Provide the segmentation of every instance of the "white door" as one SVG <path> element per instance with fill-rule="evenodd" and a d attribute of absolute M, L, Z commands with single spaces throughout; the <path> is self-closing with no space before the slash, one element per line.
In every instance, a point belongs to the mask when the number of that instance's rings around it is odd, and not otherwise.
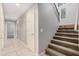
<path fill-rule="evenodd" d="M 29 11 L 27 13 L 27 20 L 26 18 L 27 22 L 26 20 L 27 24 L 27 44 L 30 49 L 30 50 L 34 51 L 35 50 L 34 43 L 35 43 L 34 40 L 34 8 L 33 8 L 29 9 Z"/>

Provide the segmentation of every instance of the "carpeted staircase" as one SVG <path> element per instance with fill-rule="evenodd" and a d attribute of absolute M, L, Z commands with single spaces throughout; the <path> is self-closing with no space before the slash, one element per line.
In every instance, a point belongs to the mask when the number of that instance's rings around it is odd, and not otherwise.
<path fill-rule="evenodd" d="M 79 36 L 78 31 L 74 31 L 74 27 L 72 26 L 60 26 L 55 34 L 55 35 L 51 41 L 48 45 L 48 47 L 45 52 L 45 54 L 49 55 L 50 56 L 79 56 L 79 42 L 78 44 L 79 38 L 78 39 Z"/>

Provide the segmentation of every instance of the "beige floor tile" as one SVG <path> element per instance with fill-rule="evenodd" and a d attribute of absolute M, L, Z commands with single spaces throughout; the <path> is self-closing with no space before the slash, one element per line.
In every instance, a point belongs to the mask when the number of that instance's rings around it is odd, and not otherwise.
<path fill-rule="evenodd" d="M 7 53 L 1 55 L 3 56 L 17 56 L 16 52 L 14 51 L 10 52 Z"/>
<path fill-rule="evenodd" d="M 35 54 L 29 50 L 26 46 L 27 45 L 18 40 L 11 40 L 13 39 L 5 41 L 5 47 L 3 49 L 2 48 L 0 52 L 2 52 L 1 55 L 4 56 L 33 56 Z"/>
<path fill-rule="evenodd" d="M 32 56 L 34 54 L 26 49 L 19 49 L 17 50 L 16 51 L 17 55 L 22 56 Z"/>

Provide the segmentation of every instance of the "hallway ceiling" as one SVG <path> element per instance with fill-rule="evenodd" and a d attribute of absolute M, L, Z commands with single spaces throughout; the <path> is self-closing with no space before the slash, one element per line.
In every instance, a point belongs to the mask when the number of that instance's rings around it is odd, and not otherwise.
<path fill-rule="evenodd" d="M 29 10 L 27 9 L 33 5 L 34 4 L 30 3 L 22 3 L 18 4 L 14 3 L 4 3 L 3 6 L 5 19 L 8 20 L 15 20 L 19 17 L 27 10 Z"/>

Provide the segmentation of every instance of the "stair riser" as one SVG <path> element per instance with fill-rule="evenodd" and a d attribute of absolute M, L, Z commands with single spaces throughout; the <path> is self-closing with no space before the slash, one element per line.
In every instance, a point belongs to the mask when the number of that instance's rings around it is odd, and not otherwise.
<path fill-rule="evenodd" d="M 58 30 L 74 30 L 74 28 L 58 28 Z"/>
<path fill-rule="evenodd" d="M 78 55 L 69 51 L 61 49 L 57 47 L 50 45 L 47 46 L 52 49 L 53 49 L 62 53 L 69 56 L 78 56 Z M 50 53 L 51 53 L 51 52 L 50 51 Z"/>
<path fill-rule="evenodd" d="M 50 56 L 56 56 L 56 55 L 47 50 L 46 51 L 45 53 L 49 55 Z"/>
<path fill-rule="evenodd" d="M 78 35 L 74 35 L 62 34 L 57 34 L 57 33 L 54 35 L 62 36 L 71 37 L 78 38 Z"/>
<path fill-rule="evenodd" d="M 61 31 L 57 30 L 57 32 L 64 33 L 73 33 L 74 35 L 74 33 L 78 34 L 78 32 L 74 31 Z"/>
<path fill-rule="evenodd" d="M 78 45 L 76 46 L 71 45 L 60 42 L 52 40 L 51 39 L 51 43 L 59 45 L 65 47 L 73 49 L 78 51 Z"/>
<path fill-rule="evenodd" d="M 78 40 L 73 39 L 75 40 L 65 38 L 57 37 L 53 37 L 54 39 L 59 40 L 70 42 L 79 44 L 78 43 Z"/>

